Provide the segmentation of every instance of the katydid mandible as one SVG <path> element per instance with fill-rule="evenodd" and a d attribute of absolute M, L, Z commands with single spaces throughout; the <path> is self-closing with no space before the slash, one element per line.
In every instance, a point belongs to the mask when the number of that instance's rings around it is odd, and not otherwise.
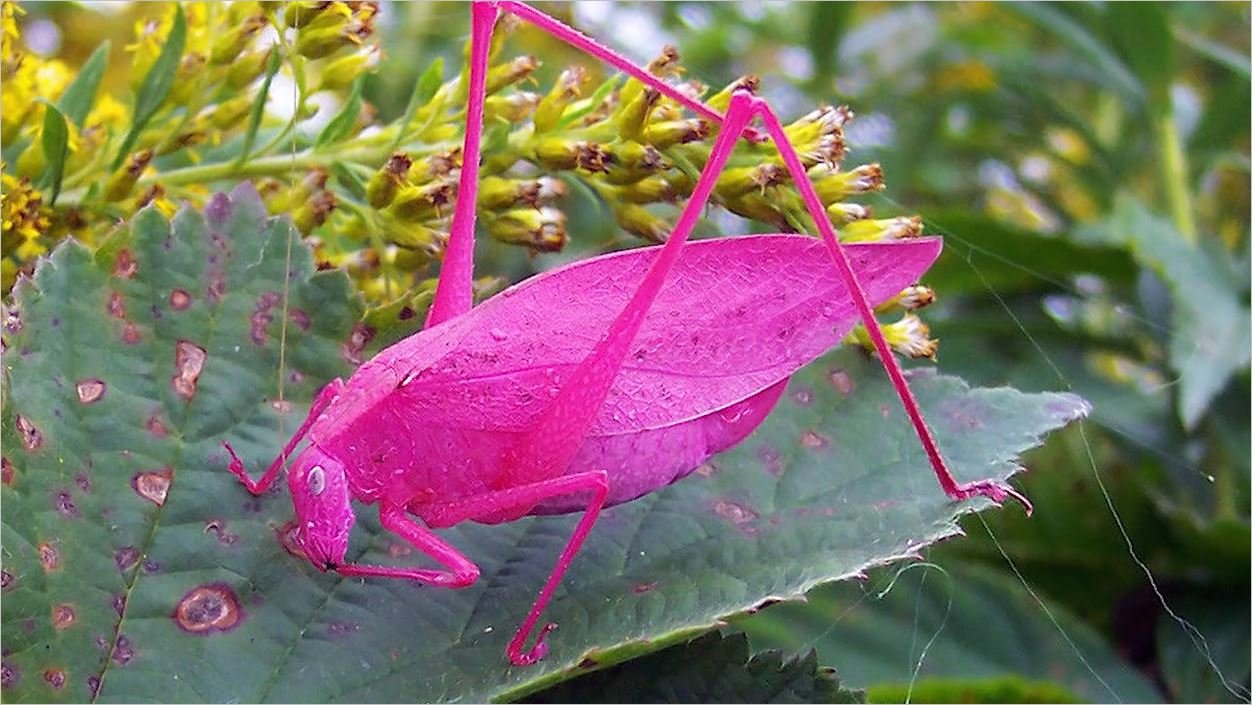
<path fill-rule="evenodd" d="M 402 578 L 455 589 L 474 584 L 480 573 L 473 561 L 431 531 L 466 521 L 494 524 L 533 514 L 584 513 L 506 653 L 513 665 L 533 664 L 546 654 L 547 623 L 526 649 L 543 610 L 603 508 L 651 493 L 689 474 L 709 457 L 742 441 L 767 417 L 792 374 L 837 344 L 858 320 L 864 323 L 945 492 L 956 501 L 980 495 L 998 502 L 1020 494 L 995 480 L 959 485 L 949 472 L 871 308 L 916 282 L 942 249 L 938 239 L 841 246 L 805 169 L 769 104 L 745 91 L 735 92 L 724 115 L 684 94 L 586 36 L 525 4 L 501 1 L 473 5 L 467 119 L 457 202 L 435 298 L 424 330 L 386 349 L 358 368 L 347 382 L 336 379 L 319 392 L 306 419 L 260 479 L 252 481 L 232 449 L 230 469 L 254 495 L 269 489 L 300 441 L 309 439 L 288 473 L 300 547 L 316 568 L 345 575 Z M 472 308 L 471 296 L 473 236 L 488 49 L 500 13 L 510 12 L 634 77 L 718 125 L 717 141 L 666 244 L 592 258 L 533 277 Z M 686 243 L 738 138 L 764 139 L 748 125 L 757 117 L 777 148 L 821 235 L 754 235 Z M 345 562 L 354 500 L 378 504 L 382 525 L 439 563 L 443 569 L 365 565 Z"/>

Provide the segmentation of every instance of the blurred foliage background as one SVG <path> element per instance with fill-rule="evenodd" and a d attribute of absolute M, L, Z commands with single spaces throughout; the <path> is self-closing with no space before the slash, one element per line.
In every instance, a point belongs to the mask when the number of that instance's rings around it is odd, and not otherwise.
<path fill-rule="evenodd" d="M 819 105 L 850 105 L 858 117 L 843 128 L 851 164 L 881 163 L 889 189 L 855 195 L 879 217 L 921 213 L 927 232 L 945 235 L 945 254 L 926 281 L 940 296 L 927 313 L 943 370 L 976 384 L 1077 392 L 1093 403 L 1093 416 L 1030 455 L 1022 487 L 1039 509 L 1031 519 L 1014 510 L 965 519 L 968 538 L 929 551 L 924 562 L 882 569 L 865 581 L 817 588 L 806 604 L 777 605 L 726 628 L 747 632 L 753 648 L 809 649 L 873 701 L 1248 701 L 1250 655 L 1249 280 L 1250 139 L 1249 10 L 1247 3 L 579 3 L 540 6 L 645 63 L 666 43 L 678 47 L 687 78 L 720 88 L 752 73 L 783 116 L 795 119 Z M 434 216 L 398 250 L 373 239 L 383 262 L 356 259 L 334 243 L 395 232 L 360 203 L 397 134 L 363 129 L 406 121 L 416 87 L 452 101 L 468 25 L 467 8 L 452 3 L 383 3 L 343 56 L 361 56 L 340 79 L 321 62 L 305 78 L 333 83 L 291 138 L 277 108 L 268 109 L 247 143 L 275 148 L 270 167 L 241 174 L 274 181 L 275 208 L 310 219 L 302 229 L 327 242 L 326 262 L 373 274 L 438 251 Z M 100 95 L 127 96 L 142 85 L 132 60 L 159 61 L 160 42 L 143 46 L 143 23 L 155 13 L 141 5 L 27 2 L 19 23 L 40 81 L 68 84 L 107 39 Z M 66 181 L 63 204 L 115 187 L 120 194 L 77 223 L 71 209 L 21 211 L 20 149 L 45 135 L 19 119 L 40 93 L 36 85 L 24 103 L 4 104 L 6 290 L 22 265 L 58 236 L 107 237 L 108 223 L 145 201 L 188 198 L 237 172 L 225 170 L 153 193 L 124 183 L 127 164 L 113 164 L 104 183 Z M 581 178 L 564 180 L 559 253 L 530 239 L 522 247 L 480 246 L 478 272 L 508 281 L 597 251 L 642 243 L 608 200 Z M 222 61 L 221 72 L 250 70 L 242 100 L 197 137 L 190 123 L 138 140 L 156 151 L 160 172 L 235 160 L 259 90 L 291 96 L 298 82 L 287 66 L 262 53 Z M 575 64 L 591 70 L 587 94 L 608 75 L 569 48 L 529 29 L 514 32 L 507 57 L 531 53 L 542 60 L 517 82 L 542 96 Z M 336 121 L 350 123 L 323 144 L 371 157 L 331 165 L 296 195 L 282 189 L 311 171 L 280 164 L 281 153 L 316 148 Z M 363 291 L 376 294 L 375 324 L 397 314 L 385 306 L 426 272 L 414 265 L 417 279 L 362 278 Z M 91 145 L 90 125 L 120 121 L 110 140 L 122 139 L 125 110 L 100 99 L 70 137 Z M 719 211 L 711 213 L 703 234 L 779 228 Z M 90 148 L 72 153 L 65 173 L 90 173 Z M 331 225 L 315 206 L 325 191 L 338 208 Z M 35 239 L 20 236 L 39 217 L 49 218 Z M 43 179 L 46 163 L 23 166 Z M 438 132 L 443 117 L 421 127 Z M 430 79 L 438 59 L 448 68 Z"/>

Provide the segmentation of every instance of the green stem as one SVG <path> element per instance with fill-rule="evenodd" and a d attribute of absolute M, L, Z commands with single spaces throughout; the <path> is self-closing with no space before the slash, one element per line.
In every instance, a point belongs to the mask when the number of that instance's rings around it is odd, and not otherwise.
<path fill-rule="evenodd" d="M 1167 201 L 1175 227 L 1189 244 L 1196 244 L 1197 233 L 1188 185 L 1189 170 L 1180 135 L 1172 113 L 1166 113 L 1159 117 L 1155 125 L 1159 149 L 1161 153 L 1161 176 L 1166 192 Z"/>

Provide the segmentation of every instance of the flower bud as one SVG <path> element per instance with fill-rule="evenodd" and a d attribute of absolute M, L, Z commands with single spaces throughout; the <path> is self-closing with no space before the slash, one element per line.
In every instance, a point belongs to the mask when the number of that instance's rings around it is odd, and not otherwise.
<path fill-rule="evenodd" d="M 535 133 L 539 134 L 554 129 L 558 124 L 567 107 L 580 96 L 590 76 L 584 68 L 576 66 L 562 71 L 551 91 L 538 103 L 533 120 Z"/>
<path fill-rule="evenodd" d="M 854 221 L 865 219 L 871 217 L 872 211 L 870 207 L 853 203 L 837 202 L 827 206 L 826 211 L 834 226 L 840 228 Z"/>
<path fill-rule="evenodd" d="M 902 319 L 894 323 L 880 325 L 888 345 L 897 353 L 913 359 L 926 358 L 934 360 L 937 353 L 938 341 L 929 338 L 929 328 L 919 317 L 911 313 L 906 313 Z M 876 350 L 863 323 L 857 325 L 845 338 L 843 343 L 859 345 L 872 352 Z"/>
<path fill-rule="evenodd" d="M 624 169 L 650 173 L 669 168 L 671 165 L 655 147 L 637 142 L 617 142 L 608 146 L 607 149 L 612 158 L 613 170 Z"/>
<path fill-rule="evenodd" d="M 501 210 L 521 205 L 536 207 L 553 201 L 565 195 L 568 189 L 564 182 L 553 177 L 547 176 L 532 180 L 520 180 L 489 176 L 480 181 L 478 196 L 478 207 L 483 210 Z"/>
<path fill-rule="evenodd" d="M 428 258 L 438 252 L 441 246 L 442 238 L 438 232 L 422 224 L 394 219 L 387 219 L 384 226 L 383 236 L 385 240 L 405 250 L 422 253 Z"/>
<path fill-rule="evenodd" d="M 378 209 L 384 208 L 393 201 L 398 190 L 408 176 L 412 163 L 411 159 L 404 153 L 396 153 L 391 156 L 385 165 L 370 178 L 366 187 L 366 194 L 367 200 L 371 207 Z"/>
<path fill-rule="evenodd" d="M 735 91 L 745 90 L 755 95 L 760 90 L 760 78 L 754 75 L 746 75 L 736 80 L 706 101 L 708 106 L 720 112 L 724 112 L 728 109 L 731 97 Z"/>
<path fill-rule="evenodd" d="M 293 28 L 309 27 L 322 13 L 334 6 L 335 13 L 341 13 L 348 8 L 342 2 L 294 0 L 286 3 L 283 18 L 284 25 Z"/>
<path fill-rule="evenodd" d="M 815 179 L 814 188 L 824 204 L 840 201 L 849 196 L 882 190 L 884 186 L 883 175 L 880 165 L 874 163 L 859 166 L 849 171 L 834 171 L 826 165 L 820 165 L 809 170 L 810 177 Z"/>
<path fill-rule="evenodd" d="M 377 46 L 372 46 L 333 60 L 326 65 L 321 74 L 321 79 L 318 90 L 336 90 L 349 86 L 362 74 L 373 70 L 379 64 L 379 50 Z"/>
<path fill-rule="evenodd" d="M 355 46 L 360 44 L 360 40 L 351 30 L 346 19 L 343 26 L 332 26 L 302 29 L 298 32 L 295 44 L 296 53 L 310 59 L 319 59 L 330 55 L 342 48 L 348 46 Z"/>
<path fill-rule="evenodd" d="M 642 205 L 631 203 L 622 203 L 614 206 L 613 211 L 619 225 L 625 230 L 645 240 L 655 243 L 664 243 L 668 237 L 671 229 L 668 223 L 648 210 Z"/>
<path fill-rule="evenodd" d="M 510 210 L 487 222 L 487 230 L 492 237 L 500 242 L 525 246 L 535 251 L 546 252 L 555 252 L 563 248 L 568 239 L 565 214 L 560 210 L 548 207 L 538 209 L 528 208 Z"/>
<path fill-rule="evenodd" d="M 254 98 L 246 94 L 243 94 L 219 104 L 213 109 L 208 118 L 210 124 L 222 131 L 227 131 L 246 124 L 244 119 L 250 112 Z"/>
<path fill-rule="evenodd" d="M 485 80 L 486 86 L 486 93 L 490 95 L 509 85 L 519 82 L 526 78 L 541 65 L 535 56 L 520 56 L 505 64 L 493 67 L 488 72 Z"/>
<path fill-rule="evenodd" d="M 682 195 L 669 178 L 658 174 L 637 181 L 619 188 L 617 192 L 618 196 L 626 202 L 642 204 L 664 202 L 676 202 Z"/>
<path fill-rule="evenodd" d="M 226 81 L 229 87 L 237 90 L 245 88 L 249 85 L 264 72 L 274 48 L 271 47 L 263 51 L 256 51 L 246 52 L 232 62 L 228 70 Z"/>
<path fill-rule="evenodd" d="M 143 150 L 132 155 L 124 166 L 111 176 L 104 189 L 104 198 L 106 202 L 119 202 L 128 196 L 142 173 L 147 167 L 153 157 L 152 150 Z"/>
<path fill-rule="evenodd" d="M 625 139 L 636 141 L 643 140 L 643 133 L 653 109 L 661 99 L 661 92 L 649 87 L 642 90 L 634 100 L 622 103 L 616 121 L 619 132 Z"/>
<path fill-rule="evenodd" d="M 524 121 L 533 113 L 542 98 L 536 93 L 525 91 L 513 91 L 506 96 L 492 95 L 487 97 L 484 104 L 484 117 L 489 120 L 496 117 L 502 118 L 510 122 L 517 123 Z"/>
<path fill-rule="evenodd" d="M 292 222 L 300 232 L 306 235 L 325 223 L 330 214 L 334 211 L 337 205 L 335 196 L 332 192 L 323 190 L 318 192 L 310 199 L 296 208 L 292 215 Z"/>
<path fill-rule="evenodd" d="M 268 24 L 264 14 L 255 14 L 245 18 L 236 26 L 231 28 L 213 44 L 210 54 L 210 65 L 221 66 L 231 63 L 241 54 L 255 34 Z"/>
<path fill-rule="evenodd" d="M 182 57 L 174 82 L 168 94 L 168 101 L 175 105 L 186 105 L 192 102 L 192 98 L 200 83 L 197 79 L 203 70 L 206 60 L 203 54 L 191 52 Z"/>
<path fill-rule="evenodd" d="M 880 313 L 889 311 L 897 307 L 910 311 L 921 309 L 933 303 L 936 299 L 935 292 L 929 287 L 921 285 L 914 285 L 906 288 L 897 295 L 877 306 L 875 310 Z"/>
<path fill-rule="evenodd" d="M 765 193 L 765 188 L 786 182 L 787 174 L 785 169 L 775 164 L 769 163 L 764 163 L 751 167 L 737 167 L 724 170 L 716 182 L 715 191 L 721 198 L 731 198 L 752 192 Z"/>
<path fill-rule="evenodd" d="M 456 188 L 452 183 L 446 182 L 436 182 L 415 186 L 404 187 L 397 193 L 393 202 L 387 209 L 388 213 L 398 219 L 412 222 L 437 219 L 443 217 L 443 209 L 451 202 Z"/>
<path fill-rule="evenodd" d="M 643 141 L 659 149 L 665 149 L 676 144 L 684 144 L 705 139 L 710 134 L 710 125 L 702 119 L 684 119 L 660 122 L 656 122 L 646 127 L 643 136 Z"/>
<path fill-rule="evenodd" d="M 916 238 L 921 235 L 923 228 L 923 222 L 920 216 L 904 216 L 886 219 L 864 219 L 854 221 L 843 226 L 839 233 L 840 242 L 892 241 Z"/>
<path fill-rule="evenodd" d="M 784 210 L 779 204 L 792 196 L 798 203 L 799 197 L 794 192 L 787 190 L 776 190 L 767 196 L 757 191 L 752 191 L 723 201 L 726 208 L 737 215 L 769 225 L 783 231 L 791 231 L 795 229 L 787 220 Z"/>
<path fill-rule="evenodd" d="M 423 181 L 437 179 L 449 175 L 453 170 L 460 169 L 462 162 L 461 147 L 454 147 L 445 152 L 430 155 L 413 162 L 411 172 L 415 181 Z"/>
<path fill-rule="evenodd" d="M 607 171 L 614 158 L 602 146 L 593 142 L 571 140 L 567 138 L 550 137 L 539 140 L 535 147 L 536 160 L 543 166 L 552 170 L 569 170 L 579 168 L 593 173 Z"/>
<path fill-rule="evenodd" d="M 661 53 L 647 65 L 647 71 L 654 76 L 664 79 L 678 74 L 681 70 L 679 52 L 673 45 L 667 45 L 662 48 Z M 622 88 L 620 94 L 621 105 L 629 105 L 638 98 L 639 94 L 645 90 L 645 84 L 637 79 L 631 77 Z"/>

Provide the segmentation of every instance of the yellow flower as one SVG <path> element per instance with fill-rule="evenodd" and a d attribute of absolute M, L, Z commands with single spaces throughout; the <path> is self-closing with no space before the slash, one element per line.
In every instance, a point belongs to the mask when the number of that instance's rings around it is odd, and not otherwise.
<path fill-rule="evenodd" d="M 46 251 L 46 247 L 39 241 L 40 236 L 48 230 L 49 222 L 46 212 L 42 207 L 42 195 L 30 185 L 30 180 L 5 173 L 0 176 L 3 187 L 0 191 L 0 219 L 2 223 L 3 252 L 21 262 L 30 260 Z"/>

